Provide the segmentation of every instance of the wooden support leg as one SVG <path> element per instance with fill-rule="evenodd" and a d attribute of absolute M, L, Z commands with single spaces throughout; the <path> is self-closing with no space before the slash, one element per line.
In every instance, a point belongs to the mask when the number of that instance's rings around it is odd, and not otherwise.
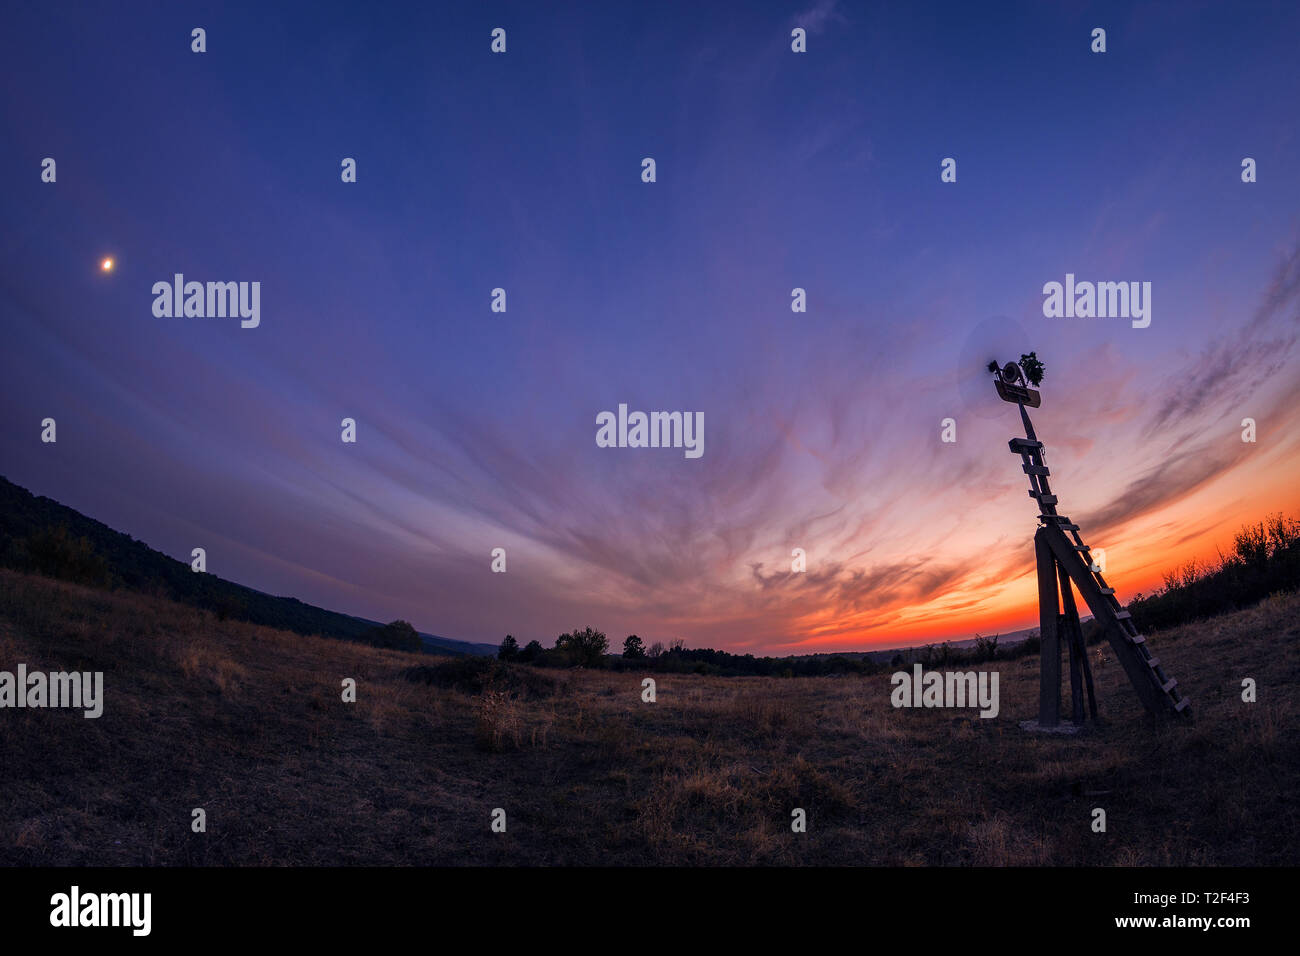
<path fill-rule="evenodd" d="M 1090 717 L 1094 720 L 1098 719 L 1098 714 L 1092 675 L 1086 652 L 1086 642 L 1081 640 L 1083 647 L 1083 670 L 1086 686 Z"/>
<path fill-rule="evenodd" d="M 1071 698 L 1071 719 L 1077 725 L 1082 724 L 1084 720 L 1083 683 L 1083 671 L 1086 653 L 1077 609 L 1070 580 L 1063 566 L 1058 563 L 1057 568 L 1063 607 L 1063 636 L 1069 647 Z"/>
<path fill-rule="evenodd" d="M 1041 529 L 1035 534 L 1040 612 L 1040 683 L 1039 726 L 1054 727 L 1059 724 L 1059 704 L 1061 679 L 1060 666 L 1060 650 L 1057 621 L 1059 612 L 1056 562 L 1043 530 Z"/>
<path fill-rule="evenodd" d="M 1082 642 L 1077 633 L 1071 633 L 1070 642 L 1071 651 L 1070 655 L 1071 719 L 1077 725 L 1081 725 L 1085 719 L 1085 709 L 1083 693 L 1083 681 L 1082 672 L 1084 653 L 1082 646 Z M 1079 626 L 1077 621 L 1073 621 L 1069 629 L 1073 632 Z"/>

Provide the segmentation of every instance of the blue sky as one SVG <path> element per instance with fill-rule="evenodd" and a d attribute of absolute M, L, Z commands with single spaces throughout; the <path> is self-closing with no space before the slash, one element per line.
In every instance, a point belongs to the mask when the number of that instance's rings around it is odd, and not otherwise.
<path fill-rule="evenodd" d="M 211 572 L 273 593 L 468 640 L 543 639 L 588 623 L 612 634 L 781 653 L 968 634 L 1032 623 L 1032 506 L 1006 442 L 1018 425 L 1014 409 L 989 400 L 978 361 L 995 339 L 1043 358 L 1048 369 L 1039 424 L 1067 511 L 1108 551 L 1122 590 L 1148 589 L 1170 563 L 1208 554 L 1243 520 L 1294 507 L 1299 78 L 1293 56 L 1300 14 L 1291 4 L 815 4 L 264 6 L 99 5 L 14 9 L 0 46 L 11 78 L 2 95 L 0 473 L 182 558 L 205 546 Z M 596 448 L 595 415 L 623 403 L 634 409 L 703 411 L 707 452 Z M 1070 272 L 1083 279 L 1153 283 L 1153 322 L 1044 318 L 1042 286 Z M 151 285 L 178 272 L 198 281 L 260 281 L 262 323 L 153 316 Z M 1243 416 L 1260 422 L 1256 445 L 1239 441 Z M 45 416 L 59 422 L 56 446 L 38 441 Z M 808 53 L 790 51 L 790 30 L 808 29 Z M 941 158 L 957 159 L 957 183 L 940 183 Z M 507 53 L 489 52 L 490 30 L 507 29 Z M 340 182 L 341 158 L 357 159 L 358 182 Z M 942 418 L 957 419 L 957 443 L 939 442 Z M 357 444 L 339 441 L 343 417 L 357 419 Z M 793 287 L 807 289 L 808 313 L 790 312 Z M 1257 159 L 1258 183 L 1240 182 L 1244 156 Z M 507 289 L 507 313 L 489 311 L 492 288 Z M 489 571 L 494 547 L 508 551 L 507 574 Z M 194 26 L 207 29 L 207 53 L 189 51 Z M 794 547 L 808 551 L 807 573 L 789 571 Z M 1095 26 L 1107 29 L 1107 53 L 1088 49 Z M 57 159 L 57 183 L 39 180 L 45 156 Z M 656 158 L 657 182 L 640 182 L 645 156 Z"/>

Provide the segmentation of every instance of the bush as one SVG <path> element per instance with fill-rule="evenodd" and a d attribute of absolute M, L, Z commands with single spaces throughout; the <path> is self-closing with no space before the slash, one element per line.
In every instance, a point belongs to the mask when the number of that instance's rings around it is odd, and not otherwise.
<path fill-rule="evenodd" d="M 61 525 L 55 528 L 37 531 L 25 539 L 24 546 L 30 568 L 40 574 L 93 586 L 107 586 L 109 582 L 108 564 L 103 557 L 96 553 L 88 537 L 73 537 L 66 526 Z"/>
<path fill-rule="evenodd" d="M 229 593 L 222 593 L 213 602 L 213 609 L 219 621 L 226 621 L 230 619 L 242 619 L 247 612 L 246 602 Z"/>
<path fill-rule="evenodd" d="M 503 663 L 493 657 L 456 657 L 435 664 L 412 667 L 403 672 L 403 677 L 409 681 L 446 688 L 479 696 L 490 689 L 535 698 L 545 698 L 554 695 L 559 685 L 555 678 L 528 667 L 521 667 Z"/>
<path fill-rule="evenodd" d="M 507 742 L 516 747 L 520 747 L 522 723 L 519 707 L 514 697 L 504 691 L 487 689 L 475 701 L 475 743 L 479 748 L 492 752 L 500 752 L 506 749 Z"/>
<path fill-rule="evenodd" d="M 379 647 L 407 651 L 419 652 L 423 650 L 423 643 L 418 634 L 410 623 L 402 620 L 397 620 L 383 626 L 371 629 L 361 638 L 365 642 Z"/>

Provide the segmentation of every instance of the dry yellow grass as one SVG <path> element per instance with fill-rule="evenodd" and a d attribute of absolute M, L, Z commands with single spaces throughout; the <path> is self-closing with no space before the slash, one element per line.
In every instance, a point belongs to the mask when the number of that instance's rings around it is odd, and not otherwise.
<path fill-rule="evenodd" d="M 1118 665 L 1096 670 L 1103 722 L 1082 738 L 1028 737 L 1016 725 L 1036 710 L 1037 658 L 1000 662 L 1001 715 L 992 721 L 952 710 L 894 710 L 887 676 L 783 679 L 657 675 L 657 703 L 641 702 L 641 674 L 599 671 L 527 673 L 504 668 L 486 687 L 464 689 L 410 680 L 407 672 L 434 659 L 230 622 L 156 598 L 97 590 L 0 571 L 0 668 L 104 670 L 106 706 L 98 721 L 67 711 L 0 710 L 0 762 L 7 796 L 0 808 L 0 861 L 9 864 L 155 865 L 306 864 L 728 864 L 1007 865 L 1282 864 L 1297 859 L 1297 754 L 1298 596 L 1277 596 L 1247 611 L 1152 636 L 1153 646 L 1193 699 L 1194 721 L 1158 725 L 1143 714 Z M 1259 682 L 1259 703 L 1243 704 L 1239 687 L 1246 676 Z M 492 834 L 489 815 L 497 806 L 507 810 L 507 833 Z M 1107 809 L 1108 832 L 1091 832 L 1092 808 Z M 189 830 L 194 807 L 207 810 L 208 833 Z M 341 681 L 357 680 L 357 703 L 343 703 Z M 807 813 L 807 833 L 790 830 L 795 807 Z"/>

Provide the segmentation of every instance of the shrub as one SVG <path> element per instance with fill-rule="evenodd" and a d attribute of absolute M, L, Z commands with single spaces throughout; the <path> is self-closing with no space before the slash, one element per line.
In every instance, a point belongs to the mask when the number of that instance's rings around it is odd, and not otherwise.
<path fill-rule="evenodd" d="M 995 659 L 997 655 L 998 635 L 988 638 L 977 634 L 975 640 L 975 653 L 977 661 L 991 661 Z"/>
<path fill-rule="evenodd" d="M 412 667 L 403 672 L 403 677 L 408 680 L 477 695 L 489 689 L 496 689 L 533 698 L 551 697 L 556 691 L 559 683 L 555 678 L 531 668 L 505 664 L 492 657 L 455 657 L 435 664 Z"/>
<path fill-rule="evenodd" d="M 246 602 L 230 593 L 222 593 L 213 602 L 213 609 L 219 621 L 226 621 L 233 618 L 242 619 L 247 612 Z"/>
<path fill-rule="evenodd" d="M 74 538 L 66 526 L 61 525 L 55 528 L 38 531 L 24 539 L 24 547 L 30 568 L 40 574 L 93 586 L 107 586 L 110 580 L 106 559 L 96 553 L 89 539 L 84 536 Z"/>
<path fill-rule="evenodd" d="M 507 741 L 515 747 L 520 747 L 522 722 L 516 700 L 503 690 L 487 689 L 475 701 L 475 742 L 480 748 L 495 752 L 505 750 Z"/>
<path fill-rule="evenodd" d="M 385 648 L 417 652 L 423 650 L 423 643 L 418 634 L 410 623 L 402 620 L 397 620 L 383 626 L 374 628 L 364 634 L 362 640 L 372 645 Z"/>

